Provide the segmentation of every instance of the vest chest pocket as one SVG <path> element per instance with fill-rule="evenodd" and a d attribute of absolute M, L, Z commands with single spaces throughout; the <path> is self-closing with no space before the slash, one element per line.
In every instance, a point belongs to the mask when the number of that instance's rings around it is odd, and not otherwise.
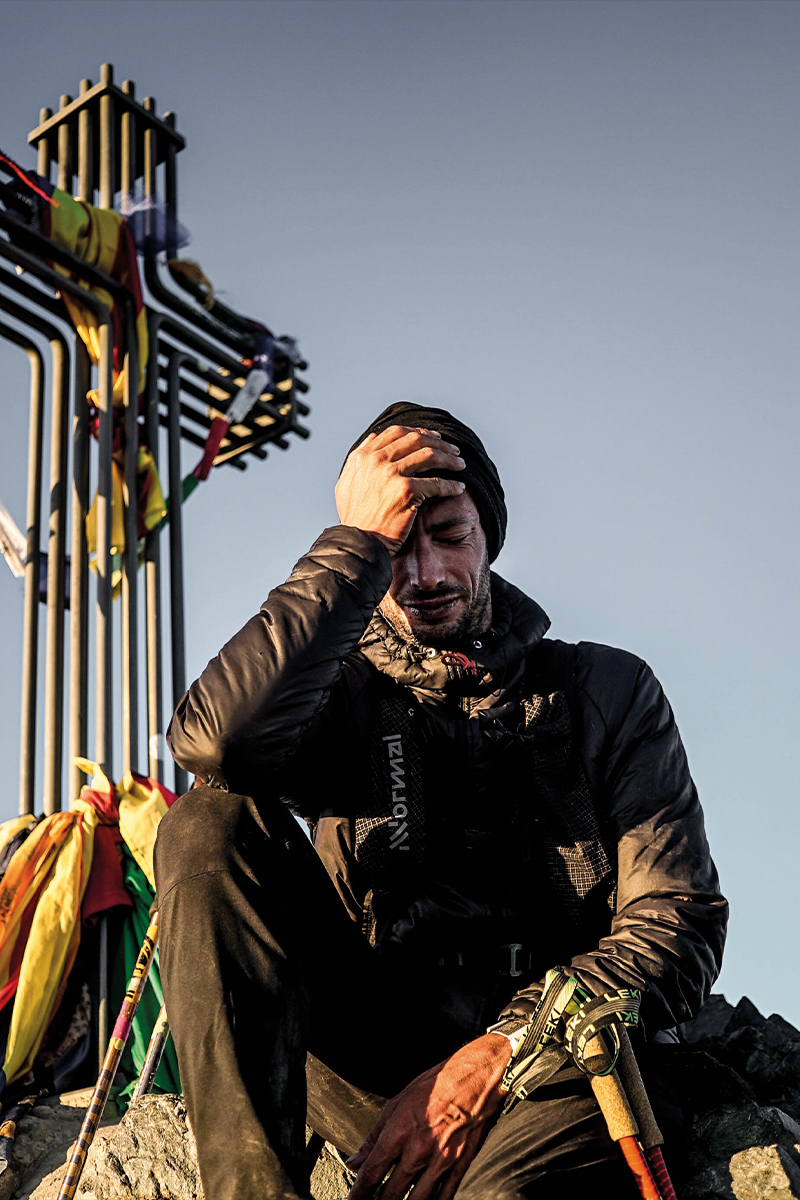
<path fill-rule="evenodd" d="M 614 911 L 616 884 L 615 854 L 604 838 L 596 805 L 582 763 L 574 745 L 571 716 L 564 691 L 546 696 L 534 696 L 523 704 L 525 711 L 524 756 L 530 775 L 534 802 L 538 810 L 542 849 L 551 890 L 571 921 L 582 922 L 586 905 L 600 903 L 607 911 Z"/>
<path fill-rule="evenodd" d="M 369 875 L 418 865 L 423 859 L 427 823 L 423 800 L 422 773 L 419 748 L 413 727 L 412 711 L 408 703 L 394 697 L 381 697 L 378 702 L 370 742 L 369 795 L 361 801 L 354 815 L 354 842 L 356 859 Z"/>

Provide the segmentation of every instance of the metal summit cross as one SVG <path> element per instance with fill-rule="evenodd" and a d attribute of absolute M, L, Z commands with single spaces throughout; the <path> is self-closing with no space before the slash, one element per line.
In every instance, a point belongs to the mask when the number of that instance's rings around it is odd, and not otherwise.
<path fill-rule="evenodd" d="M 182 510 L 174 497 L 187 497 L 212 466 L 244 469 L 251 459 L 265 459 L 267 443 L 288 449 L 290 435 L 309 436 L 300 421 L 309 411 L 300 397 L 309 387 L 296 373 L 306 367 L 292 338 L 275 338 L 266 327 L 221 303 L 195 263 L 178 259 L 177 156 L 185 145 L 172 112 L 158 118 L 154 99 L 137 102 L 132 81 L 115 86 L 112 65 L 102 66 L 100 83 L 82 80 L 77 99 L 62 94 L 57 112 L 45 108 L 27 141 L 38 150 L 37 174 L 15 172 L 12 162 L 0 158 L 0 334 L 26 353 L 32 366 L 23 653 L 20 813 L 33 812 L 35 797 L 42 796 L 45 815 L 61 810 L 63 786 L 72 800 L 84 779 L 74 759 L 91 757 L 112 779 L 121 766 L 163 781 L 164 680 L 170 679 L 170 711 L 185 689 Z M 46 600 L 45 677 L 41 789 L 36 785 L 38 629 L 40 596 Z M 169 617 L 162 617 L 161 533 L 168 532 Z M 181 479 L 180 440 L 194 444 L 202 458 L 193 474 Z M 49 512 L 41 510 L 45 428 L 50 430 Z M 117 205 L 136 241 L 126 256 L 120 219 L 107 214 Z M 112 630 L 117 611 L 122 653 L 115 669 Z M 46 420 L 44 389 L 45 363 L 49 372 L 52 410 Z M 87 537 L 91 477 L 98 484 Z M 112 731 L 121 727 L 121 753 L 113 754 Z M 175 770 L 174 791 L 186 790 L 185 773 Z M 89 709 L 95 711 L 93 746 L 86 726 Z M 160 474 L 169 517 L 155 489 Z M 143 596 L 137 599 L 138 566 L 144 571 Z M 144 286 L 139 288 L 136 255 L 142 256 Z M 143 644 L 144 680 L 138 667 Z"/>

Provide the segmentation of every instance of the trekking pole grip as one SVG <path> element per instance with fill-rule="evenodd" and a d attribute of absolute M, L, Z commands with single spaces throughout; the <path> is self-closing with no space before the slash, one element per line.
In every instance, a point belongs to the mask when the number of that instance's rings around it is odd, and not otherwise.
<path fill-rule="evenodd" d="M 647 1150 L 654 1146 L 662 1146 L 664 1140 L 651 1106 L 627 1031 L 621 1023 L 617 1028 L 620 1041 L 620 1051 L 617 1064 L 618 1072 L 639 1126 L 640 1138 L 643 1148 Z"/>
<path fill-rule="evenodd" d="M 639 1128 L 616 1071 L 609 1075 L 592 1077 L 591 1085 L 608 1127 L 612 1140 L 617 1141 L 624 1137 L 638 1137 Z"/>

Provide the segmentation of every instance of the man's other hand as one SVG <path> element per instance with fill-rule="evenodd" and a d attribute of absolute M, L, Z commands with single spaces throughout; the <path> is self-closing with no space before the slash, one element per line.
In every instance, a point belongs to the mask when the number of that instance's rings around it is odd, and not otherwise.
<path fill-rule="evenodd" d="M 451 1200 L 504 1100 L 499 1086 L 509 1057 L 508 1041 L 490 1033 L 474 1040 L 445 1061 L 416 1078 L 397 1096 L 388 1102 L 362 1148 L 348 1160 L 347 1167 L 358 1172 L 349 1200 L 365 1200 L 373 1195 L 393 1166 L 392 1174 L 381 1193 L 381 1200 L 400 1200 L 413 1184 L 413 1200 L 428 1200 L 436 1194 L 438 1200 Z"/>
<path fill-rule="evenodd" d="M 336 487 L 336 502 L 341 523 L 377 535 L 394 555 L 410 534 L 418 508 L 427 499 L 460 495 L 465 486 L 461 481 L 435 478 L 419 478 L 419 473 L 440 470 L 462 470 L 465 464 L 456 446 L 444 441 L 438 432 L 393 425 L 382 432 L 370 434 L 348 457 Z"/>

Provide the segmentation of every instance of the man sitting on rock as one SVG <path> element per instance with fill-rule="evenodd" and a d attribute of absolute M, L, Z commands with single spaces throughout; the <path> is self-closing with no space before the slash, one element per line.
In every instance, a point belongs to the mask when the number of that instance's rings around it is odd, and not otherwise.
<path fill-rule="evenodd" d="M 489 570 L 505 539 L 506 507 L 498 473 L 476 434 L 447 412 L 400 403 L 382 413 L 349 453 L 335 492 L 341 524 L 325 531 L 254 617 L 227 643 L 182 700 L 169 730 L 173 755 L 202 782 L 175 804 L 160 826 L 156 849 L 162 978 L 207 1200 L 261 1200 L 309 1195 L 305 1121 L 347 1155 L 357 1175 L 351 1200 L 371 1197 L 391 1170 L 381 1200 L 400 1200 L 413 1184 L 413 1200 L 495 1200 L 514 1197 L 637 1196 L 633 1180 L 607 1133 L 586 1076 L 568 1063 L 516 1104 L 509 1074 L 550 969 L 559 963 L 590 997 L 631 987 L 643 991 L 641 1015 L 649 1037 L 696 1014 L 719 970 L 727 912 L 705 838 L 701 811 L 669 704 L 648 666 L 628 652 L 590 643 L 571 645 L 544 637 L 550 623 L 539 605 Z M 291 813 L 310 823 L 313 847 Z"/>

